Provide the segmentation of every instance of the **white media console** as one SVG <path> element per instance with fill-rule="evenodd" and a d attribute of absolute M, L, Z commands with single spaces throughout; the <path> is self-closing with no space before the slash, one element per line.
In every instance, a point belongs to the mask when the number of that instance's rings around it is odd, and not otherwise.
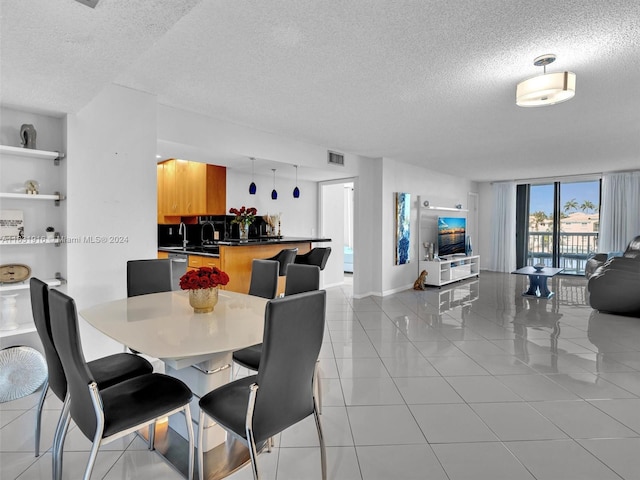
<path fill-rule="evenodd" d="M 453 255 L 439 260 L 425 261 L 419 261 L 420 271 L 426 270 L 427 274 L 425 281 L 425 285 L 436 286 L 441 286 L 461 280 L 479 276 L 480 268 L 480 255 L 464 256 Z"/>

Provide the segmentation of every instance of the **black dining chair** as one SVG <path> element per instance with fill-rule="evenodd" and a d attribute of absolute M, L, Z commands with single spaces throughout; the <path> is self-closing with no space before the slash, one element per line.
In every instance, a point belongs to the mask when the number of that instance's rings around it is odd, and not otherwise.
<path fill-rule="evenodd" d="M 200 410 L 198 434 L 198 440 L 201 445 L 205 424 L 205 415 L 246 442 L 250 453 L 254 480 L 259 480 L 257 460 L 257 449 L 275 435 L 313 414 L 315 419 L 321 451 L 322 479 L 326 480 L 326 452 L 315 394 L 316 364 L 322 343 L 325 321 L 326 293 L 323 289 L 270 300 L 265 309 L 264 339 L 260 360 L 260 369 L 257 374 L 233 381 L 206 394 L 199 401 Z M 204 460 L 202 451 L 198 449 L 199 479 L 203 480 Z"/>
<path fill-rule="evenodd" d="M 159 419 L 178 413 L 184 413 L 189 440 L 189 453 L 188 480 L 193 477 L 194 438 L 189 404 L 192 398 L 192 391 L 179 379 L 159 373 L 149 373 L 132 378 L 102 389 L 98 387 L 96 377 L 85 360 L 80 339 L 76 306 L 73 298 L 52 289 L 49 293 L 49 303 L 53 343 L 59 355 L 68 385 L 67 394 L 62 414 L 64 420 L 54 439 L 54 457 L 59 459 L 59 469 L 62 462 L 62 446 L 71 418 L 92 444 L 83 480 L 90 479 L 100 446 L 127 435 L 145 427 L 149 427 L 151 441 L 151 432 Z"/>
<path fill-rule="evenodd" d="M 30 280 L 30 292 L 32 313 L 36 329 L 43 346 L 48 372 L 47 380 L 43 386 L 36 412 L 35 441 L 35 457 L 40 455 L 41 423 L 43 406 L 49 389 L 53 392 L 60 401 L 64 402 L 67 392 L 67 382 L 59 356 L 53 342 L 51 321 L 49 309 L 49 289 L 48 284 L 33 276 Z M 89 362 L 88 366 L 97 383 L 99 388 L 105 388 L 131 378 L 141 375 L 151 373 L 153 369 L 152 365 L 142 357 L 126 353 L 118 353 Z"/>
<path fill-rule="evenodd" d="M 331 247 L 317 247 L 312 249 L 308 253 L 296 255 L 295 260 L 295 264 L 315 265 L 319 267 L 323 271 L 325 267 L 331 252 Z"/>
<path fill-rule="evenodd" d="M 172 291 L 172 268 L 170 259 L 142 259 L 140 260 L 131 260 L 127 261 L 127 296 L 131 297 L 148 294 Z"/>
<path fill-rule="evenodd" d="M 293 263 L 298 252 L 298 248 L 291 249 L 285 249 L 281 250 L 278 254 L 266 260 L 274 260 L 280 263 L 279 276 L 286 276 L 287 274 L 288 266 Z"/>
<path fill-rule="evenodd" d="M 289 265 L 285 287 L 285 296 L 301 293 L 309 291 L 318 290 L 320 286 L 320 267 L 313 265 L 292 264 Z"/>
<path fill-rule="evenodd" d="M 251 295 L 269 299 L 275 298 L 277 293 L 279 269 L 280 264 L 276 261 L 269 260 L 253 259 L 252 265 L 250 285 L 248 294 Z"/>
<path fill-rule="evenodd" d="M 141 259 L 127 261 L 127 297 L 133 297 L 148 294 L 158 293 L 172 291 L 172 263 L 170 259 Z M 133 349 L 128 349 L 133 353 L 140 353 Z"/>
<path fill-rule="evenodd" d="M 290 293 L 285 292 L 285 296 L 319 289 L 319 267 L 295 265 L 290 265 L 289 275 L 287 279 L 286 287 Z M 253 371 L 258 371 L 262 348 L 262 342 L 233 352 L 232 357 L 233 361 L 242 367 L 246 368 Z M 275 298 L 275 289 L 273 289 L 274 295 L 266 298 Z M 258 260 L 254 260 L 254 262 L 265 262 Z"/>

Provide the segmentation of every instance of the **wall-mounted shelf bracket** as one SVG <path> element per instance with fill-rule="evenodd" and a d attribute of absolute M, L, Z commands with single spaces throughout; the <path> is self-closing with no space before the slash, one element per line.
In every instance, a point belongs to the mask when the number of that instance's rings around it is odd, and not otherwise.
<path fill-rule="evenodd" d="M 60 152 L 55 152 L 59 155 L 54 159 L 54 164 L 55 166 L 59 166 L 60 164 L 60 160 L 64 159 L 65 158 L 65 154 Z"/>
<path fill-rule="evenodd" d="M 60 205 L 60 201 L 66 199 L 66 197 L 59 192 L 55 191 L 54 193 L 58 198 L 54 200 L 54 203 L 56 207 L 59 207 Z"/>

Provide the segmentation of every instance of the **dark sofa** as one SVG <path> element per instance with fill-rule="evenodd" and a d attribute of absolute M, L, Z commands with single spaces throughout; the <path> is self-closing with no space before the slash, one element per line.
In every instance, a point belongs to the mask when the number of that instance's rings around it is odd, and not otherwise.
<path fill-rule="evenodd" d="M 588 281 L 589 302 L 592 308 L 603 312 L 640 317 L 640 235 L 629 244 L 622 257 L 615 257 L 611 258 L 598 267 Z"/>

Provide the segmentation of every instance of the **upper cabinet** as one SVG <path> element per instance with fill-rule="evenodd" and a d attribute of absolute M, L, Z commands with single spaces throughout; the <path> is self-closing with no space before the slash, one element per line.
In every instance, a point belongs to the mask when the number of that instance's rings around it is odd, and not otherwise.
<path fill-rule="evenodd" d="M 175 159 L 171 159 L 158 164 L 157 171 L 158 189 L 158 223 L 176 223 L 180 221 L 177 217 L 207 215 L 224 215 L 226 211 L 226 168 L 202 163 Z"/>

